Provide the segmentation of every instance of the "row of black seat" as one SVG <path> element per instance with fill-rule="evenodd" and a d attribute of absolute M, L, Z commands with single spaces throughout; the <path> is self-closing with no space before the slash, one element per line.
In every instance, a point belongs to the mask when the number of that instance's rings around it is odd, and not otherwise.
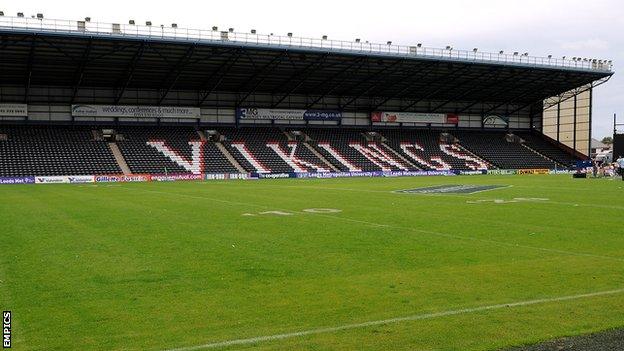
<path fill-rule="evenodd" d="M 132 173 L 233 173 L 243 170 L 248 172 L 339 171 L 414 170 L 447 169 L 465 170 L 491 168 L 558 168 L 572 164 L 576 158 L 537 134 L 525 132 L 516 134 L 521 138 L 511 142 L 504 132 L 454 131 L 451 137 L 441 138 L 440 131 L 420 130 L 380 130 L 372 133 L 368 130 L 315 128 L 301 129 L 300 133 L 292 133 L 296 129 L 260 128 L 217 128 L 219 139 L 208 138 L 194 127 L 125 127 L 115 128 L 118 135 L 115 142 Z M 41 175 L 71 175 L 117 173 L 122 172 L 107 142 L 100 138 L 102 127 L 78 126 L 0 126 L 0 176 Z M 299 135 L 296 141 L 293 135 Z"/>

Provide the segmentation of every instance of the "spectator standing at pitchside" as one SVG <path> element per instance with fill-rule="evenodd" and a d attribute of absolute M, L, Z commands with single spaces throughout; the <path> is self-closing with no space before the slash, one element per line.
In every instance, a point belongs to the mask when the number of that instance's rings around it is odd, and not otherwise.
<path fill-rule="evenodd" d="M 618 171 L 621 176 L 623 181 L 624 181 L 624 157 L 620 156 L 619 157 L 616 162 L 618 166 Z"/>

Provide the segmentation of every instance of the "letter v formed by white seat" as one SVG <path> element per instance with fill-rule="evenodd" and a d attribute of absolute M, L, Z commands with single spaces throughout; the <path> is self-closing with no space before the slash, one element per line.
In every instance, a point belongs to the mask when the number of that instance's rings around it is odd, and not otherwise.
<path fill-rule="evenodd" d="M 204 171 L 203 148 L 204 141 L 191 141 L 188 143 L 191 147 L 191 160 L 188 159 L 177 151 L 171 148 L 163 141 L 148 141 L 146 144 L 153 147 L 174 162 L 193 174 L 200 174 Z"/>

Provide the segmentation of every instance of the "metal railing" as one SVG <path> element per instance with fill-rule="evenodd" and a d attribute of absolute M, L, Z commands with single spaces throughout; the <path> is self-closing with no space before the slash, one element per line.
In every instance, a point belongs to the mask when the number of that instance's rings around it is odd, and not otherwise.
<path fill-rule="evenodd" d="M 446 49 L 423 47 L 422 45 L 410 46 L 352 41 L 307 38 L 249 33 L 240 33 L 232 31 L 189 29 L 165 26 L 140 25 L 135 24 L 102 23 L 86 21 L 63 20 L 23 17 L 0 16 L 0 30 L 6 29 L 76 34 L 123 37 L 143 38 L 197 42 L 215 42 L 261 46 L 274 46 L 336 51 L 409 57 L 433 58 L 460 61 L 466 61 L 517 65 L 535 67 L 547 67 L 608 72 L 613 72 L 612 61 L 608 60 L 571 58 L 537 57 L 518 53 L 510 54 L 481 52 L 477 50 L 459 50 L 451 48 Z"/>

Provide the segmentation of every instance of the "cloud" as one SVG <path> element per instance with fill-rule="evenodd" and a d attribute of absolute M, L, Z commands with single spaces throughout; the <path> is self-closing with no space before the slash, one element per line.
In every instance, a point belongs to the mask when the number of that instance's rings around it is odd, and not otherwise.
<path fill-rule="evenodd" d="M 564 50 L 577 51 L 603 51 L 609 49 L 609 44 L 607 41 L 600 39 L 585 39 L 583 40 L 569 41 L 560 43 L 560 48 Z"/>

